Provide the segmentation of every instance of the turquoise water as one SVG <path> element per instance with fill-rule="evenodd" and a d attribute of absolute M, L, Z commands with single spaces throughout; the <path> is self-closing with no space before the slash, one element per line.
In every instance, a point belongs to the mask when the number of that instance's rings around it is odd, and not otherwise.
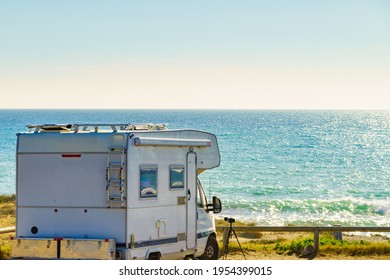
<path fill-rule="evenodd" d="M 0 193 L 15 193 L 15 149 L 17 132 L 26 131 L 25 124 L 60 123 L 145 123 L 165 123 L 170 129 L 183 128 L 191 128 L 209 131 L 217 135 L 221 154 L 221 167 L 208 171 L 200 176 L 207 194 L 219 196 L 223 202 L 224 209 L 221 216 L 232 216 L 240 220 L 253 221 L 260 225 L 329 225 L 336 224 L 360 226 L 390 226 L 390 189 L 389 185 L 390 173 L 390 112 L 384 111 L 236 111 L 174 110 L 168 111 L 147 110 L 0 110 Z"/>

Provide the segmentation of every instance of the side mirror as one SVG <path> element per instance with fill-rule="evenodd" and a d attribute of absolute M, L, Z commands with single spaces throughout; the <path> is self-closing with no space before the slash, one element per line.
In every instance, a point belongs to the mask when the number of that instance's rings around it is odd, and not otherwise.
<path fill-rule="evenodd" d="M 213 201 L 212 206 L 212 211 L 217 214 L 218 212 L 219 214 L 222 210 L 222 205 L 221 201 L 218 197 L 214 196 L 212 198 Z"/>

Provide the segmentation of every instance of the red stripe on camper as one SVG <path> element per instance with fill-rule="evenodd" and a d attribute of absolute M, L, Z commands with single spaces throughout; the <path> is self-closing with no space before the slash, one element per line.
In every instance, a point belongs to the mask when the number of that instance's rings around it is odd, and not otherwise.
<path fill-rule="evenodd" d="M 65 158 L 80 158 L 81 156 L 81 154 L 62 154 L 62 157 Z"/>

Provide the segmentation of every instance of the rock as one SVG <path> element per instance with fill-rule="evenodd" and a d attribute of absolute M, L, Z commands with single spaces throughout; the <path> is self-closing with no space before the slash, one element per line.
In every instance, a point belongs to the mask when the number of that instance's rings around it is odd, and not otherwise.
<path fill-rule="evenodd" d="M 301 258 L 305 258 L 311 256 L 314 251 L 314 246 L 312 245 L 309 245 L 305 246 L 301 252 L 299 257 Z"/>

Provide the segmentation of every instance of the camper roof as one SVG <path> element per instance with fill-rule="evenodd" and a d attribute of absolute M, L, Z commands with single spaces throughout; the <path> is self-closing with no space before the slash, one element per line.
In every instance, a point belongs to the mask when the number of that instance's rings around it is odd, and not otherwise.
<path fill-rule="evenodd" d="M 53 124 L 31 125 L 26 125 L 30 132 L 34 129 L 34 133 L 45 132 L 71 132 L 86 131 L 90 131 L 99 132 L 100 128 L 109 129 L 114 132 L 121 131 L 135 131 L 144 130 L 148 131 L 153 130 L 167 130 L 166 126 L 163 124 L 153 124 L 147 123 L 145 124 Z"/>

